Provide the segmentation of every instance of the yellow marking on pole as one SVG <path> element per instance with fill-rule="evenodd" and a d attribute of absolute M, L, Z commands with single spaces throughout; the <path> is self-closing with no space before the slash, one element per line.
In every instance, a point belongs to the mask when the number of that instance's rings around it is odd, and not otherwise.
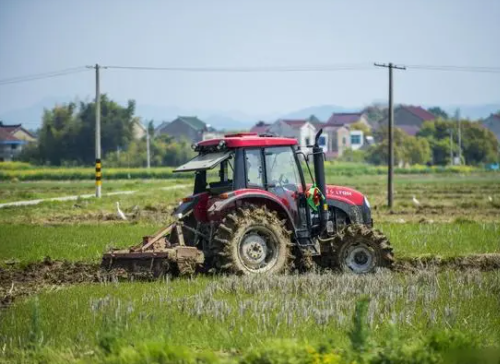
<path fill-rule="evenodd" d="M 102 185 L 102 181 L 100 180 L 96 180 L 96 186 L 101 186 Z"/>
<path fill-rule="evenodd" d="M 97 177 L 102 177 L 102 172 L 96 172 L 95 175 Z"/>

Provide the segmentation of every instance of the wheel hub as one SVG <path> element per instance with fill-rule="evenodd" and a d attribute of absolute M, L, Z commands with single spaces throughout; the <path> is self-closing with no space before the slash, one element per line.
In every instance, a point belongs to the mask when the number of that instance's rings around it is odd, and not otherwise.
<path fill-rule="evenodd" d="M 375 258 L 373 250 L 368 246 L 364 244 L 352 246 L 347 250 L 345 257 L 345 263 L 350 270 L 356 273 L 366 273 L 372 270 L 373 266 L 375 263 Z"/>
<path fill-rule="evenodd" d="M 243 259 L 248 263 L 253 266 L 257 266 L 263 262 L 266 258 L 268 249 L 265 240 L 261 236 L 254 234 L 247 236 L 244 240 L 241 245 L 241 251 Z"/>

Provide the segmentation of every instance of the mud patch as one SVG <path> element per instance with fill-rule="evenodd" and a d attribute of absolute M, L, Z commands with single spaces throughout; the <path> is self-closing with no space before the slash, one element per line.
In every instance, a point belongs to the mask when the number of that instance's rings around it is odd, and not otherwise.
<path fill-rule="evenodd" d="M 0 267 L 0 306 L 5 306 L 11 304 L 16 297 L 34 294 L 47 287 L 81 283 L 95 282 L 99 282 L 99 265 L 95 263 L 78 262 L 74 263 L 65 261 L 54 261 L 47 257 L 44 261 L 30 263 L 24 266 L 17 264 L 9 264 L 4 267 Z"/>
<path fill-rule="evenodd" d="M 394 264 L 394 271 L 405 272 L 434 269 L 441 270 L 451 269 L 462 270 L 474 270 L 485 271 L 500 270 L 500 254 L 496 253 L 490 254 L 479 254 L 464 256 L 442 258 L 437 256 L 426 256 L 422 257 L 400 258 Z"/>
<path fill-rule="evenodd" d="M 152 276 L 138 275 L 130 275 L 124 270 L 116 270 L 111 273 L 103 273 L 99 263 L 59 261 L 47 258 L 40 262 L 35 262 L 24 265 L 18 263 L 6 264 L 0 268 L 0 307 L 10 306 L 16 298 L 24 296 L 35 294 L 45 289 L 62 286 L 85 283 L 99 283 L 120 280 L 150 280 Z M 487 271 L 500 270 L 500 254 L 479 254 L 466 256 L 444 258 L 433 256 L 422 257 L 400 258 L 394 262 L 393 271 L 403 273 L 411 273 L 426 270 L 432 271 L 457 270 L 470 270 Z"/>

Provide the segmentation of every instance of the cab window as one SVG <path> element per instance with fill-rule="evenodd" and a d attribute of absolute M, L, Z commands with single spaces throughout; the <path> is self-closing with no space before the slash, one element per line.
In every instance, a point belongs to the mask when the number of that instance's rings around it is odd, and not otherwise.
<path fill-rule="evenodd" d="M 261 149 L 251 149 L 245 151 L 245 166 L 247 182 L 247 187 L 252 188 L 263 188 L 263 172 L 261 154 Z"/>
<path fill-rule="evenodd" d="M 288 189 L 292 189 L 296 191 L 301 183 L 300 178 L 295 159 L 293 150 L 289 147 L 276 147 L 272 148 L 267 148 L 265 151 L 266 165 L 268 187 L 285 187 Z"/>

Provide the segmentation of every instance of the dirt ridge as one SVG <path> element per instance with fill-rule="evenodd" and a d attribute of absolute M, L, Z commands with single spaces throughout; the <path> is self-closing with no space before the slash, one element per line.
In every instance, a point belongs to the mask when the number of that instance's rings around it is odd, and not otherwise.
<path fill-rule="evenodd" d="M 104 274 L 99 263 L 89 262 L 73 262 L 61 260 L 53 260 L 47 257 L 44 260 L 23 265 L 19 263 L 6 263 L 0 267 L 0 307 L 10 306 L 17 297 L 35 294 L 45 289 L 83 283 L 100 283 L 121 280 L 130 280 L 130 276 L 125 272 L 116 271 L 111 274 Z M 397 272 L 408 273 L 425 270 L 441 271 L 446 270 L 476 270 L 485 271 L 500 270 L 500 252 L 490 254 L 478 254 L 445 258 L 437 256 L 409 257 L 398 258 L 394 263 L 393 271 Z"/>

